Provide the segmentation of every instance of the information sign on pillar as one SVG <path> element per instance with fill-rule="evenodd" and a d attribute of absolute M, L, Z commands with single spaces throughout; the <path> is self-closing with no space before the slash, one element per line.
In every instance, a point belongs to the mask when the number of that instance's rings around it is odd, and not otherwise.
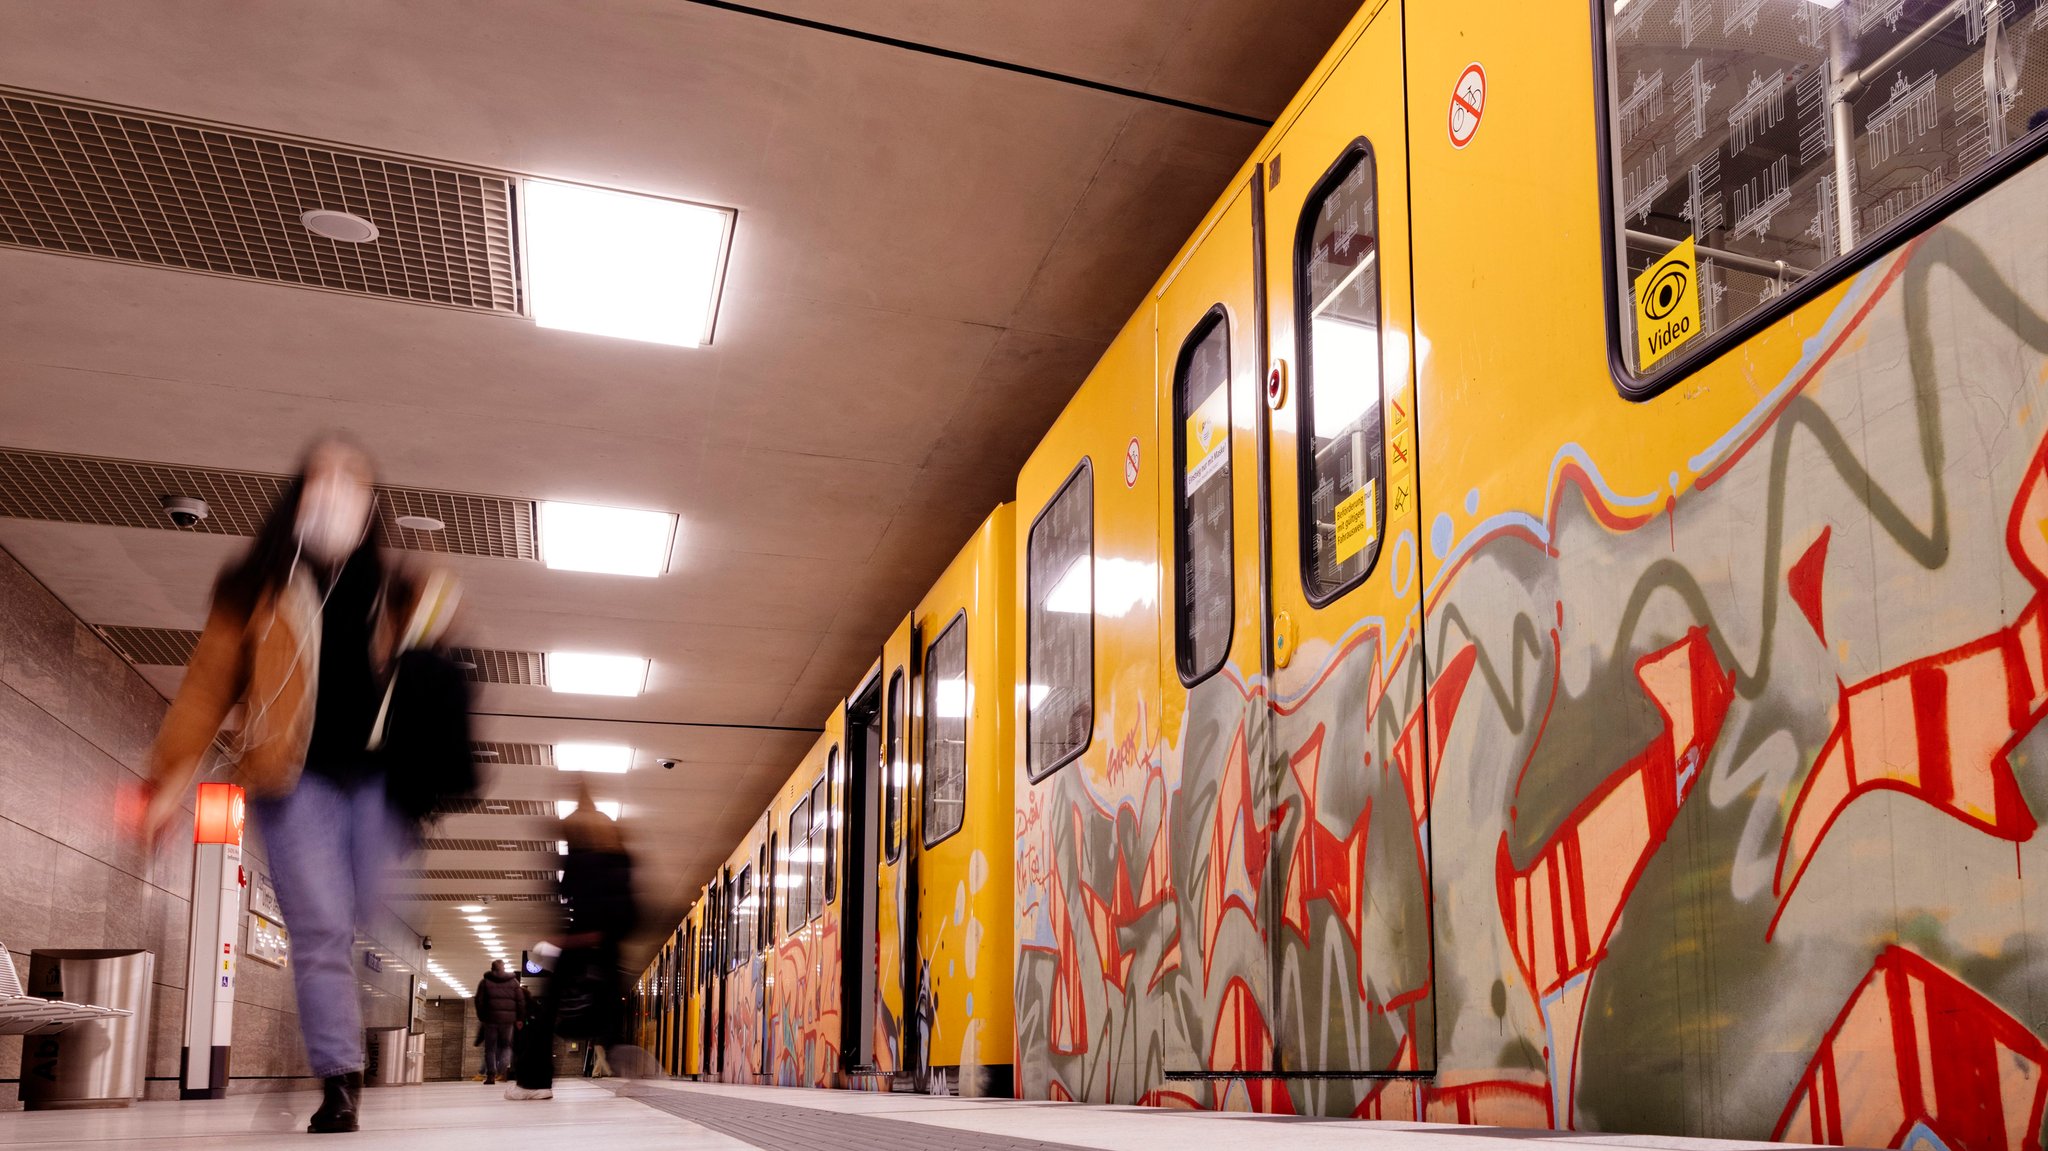
<path fill-rule="evenodd" d="M 228 1081 L 237 956 L 236 951 L 243 884 L 242 843 L 247 806 L 243 788 L 227 783 L 204 783 L 199 786 L 195 803 L 195 845 L 184 1035 L 180 1074 L 181 1099 L 224 1098 Z"/>

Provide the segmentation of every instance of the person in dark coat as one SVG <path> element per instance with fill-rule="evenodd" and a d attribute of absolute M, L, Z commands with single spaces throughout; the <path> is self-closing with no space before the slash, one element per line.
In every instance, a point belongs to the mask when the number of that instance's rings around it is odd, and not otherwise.
<path fill-rule="evenodd" d="M 532 1020 L 520 1031 L 513 1066 L 515 1084 L 505 1092 L 508 1100 L 552 1099 L 554 1033 L 585 1039 L 600 1052 L 623 1041 L 622 983 L 620 969 L 620 945 L 638 924 L 632 861 L 616 823 L 596 809 L 586 789 L 580 789 L 579 806 L 562 821 L 562 837 L 569 849 L 561 859 L 560 891 L 566 916 L 559 952 Z"/>
<path fill-rule="evenodd" d="M 517 977 L 505 971 L 503 960 L 495 961 L 478 986 L 473 1000 L 483 1036 L 485 1084 L 493 1084 L 500 1078 L 510 1078 L 515 1028 L 526 1018 L 526 997 Z"/>

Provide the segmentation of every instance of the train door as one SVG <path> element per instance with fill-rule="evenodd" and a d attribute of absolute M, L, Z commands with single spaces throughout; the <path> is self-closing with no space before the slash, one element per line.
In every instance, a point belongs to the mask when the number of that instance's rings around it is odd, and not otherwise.
<path fill-rule="evenodd" d="M 1155 314 L 1156 395 L 1160 419 L 1159 513 L 1163 593 L 1157 642 L 1166 739 L 1178 755 L 1180 801 L 1191 812 L 1182 849 L 1205 853 L 1211 882 L 1190 886 L 1188 911 L 1203 929 L 1182 936 L 1200 946 L 1200 962 L 1183 966 L 1184 992 L 1200 1001 L 1185 1028 L 1168 1028 L 1164 1068 L 1141 1068 L 1141 1082 L 1158 1082 L 1158 1072 L 1207 1074 L 1271 1068 L 1269 926 L 1252 913 L 1258 838 L 1273 821 L 1262 682 L 1265 649 L 1261 527 L 1264 348 L 1256 271 L 1260 177 L 1257 171 L 1211 219 L 1160 291 Z"/>
<path fill-rule="evenodd" d="M 1275 827 L 1265 901 L 1272 961 L 1274 1056 L 1285 1073 L 1357 1072 L 1361 1078 L 1426 1074 L 1435 1064 L 1428 839 L 1429 786 L 1423 694 L 1416 483 L 1402 0 L 1386 0 L 1264 155 L 1263 286 L 1267 306 L 1272 680 L 1270 700 Z"/>
<path fill-rule="evenodd" d="M 875 1051 L 873 1022 L 877 1005 L 877 885 L 872 881 L 880 855 L 884 727 L 883 677 L 879 669 L 870 675 L 845 710 L 845 771 L 841 789 L 845 847 L 837 857 L 843 859 L 840 964 L 840 1046 L 842 1069 L 854 1073 L 874 1070 Z"/>
<path fill-rule="evenodd" d="M 874 955 L 876 990 L 870 1028 L 869 1062 L 876 1073 L 894 1075 L 908 1070 L 909 1009 L 915 1002 L 915 838 L 911 832 L 911 711 L 914 694 L 914 654 L 919 648 L 915 626 L 907 617 L 885 644 L 883 655 L 882 769 L 880 773 L 878 834 L 874 849 L 876 947 Z"/>

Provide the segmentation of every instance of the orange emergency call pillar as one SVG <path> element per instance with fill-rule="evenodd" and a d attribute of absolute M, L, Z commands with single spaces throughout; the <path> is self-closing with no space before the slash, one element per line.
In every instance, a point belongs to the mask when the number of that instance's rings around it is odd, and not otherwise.
<path fill-rule="evenodd" d="M 224 1098 L 228 1080 L 241 888 L 245 882 L 241 865 L 246 802 L 242 787 L 223 783 L 201 783 L 196 794 L 195 854 L 180 1083 L 182 1099 Z"/>

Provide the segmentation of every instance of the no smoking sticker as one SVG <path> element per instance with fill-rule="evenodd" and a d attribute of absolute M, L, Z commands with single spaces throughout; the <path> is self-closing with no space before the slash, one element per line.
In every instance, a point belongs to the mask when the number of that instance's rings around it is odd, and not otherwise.
<path fill-rule="evenodd" d="M 1465 68 L 1454 86 L 1450 101 L 1448 117 L 1448 137 L 1453 146 L 1461 149 L 1469 144 L 1480 125 L 1485 107 L 1487 83 L 1485 71 L 1479 63 L 1475 62 Z"/>

